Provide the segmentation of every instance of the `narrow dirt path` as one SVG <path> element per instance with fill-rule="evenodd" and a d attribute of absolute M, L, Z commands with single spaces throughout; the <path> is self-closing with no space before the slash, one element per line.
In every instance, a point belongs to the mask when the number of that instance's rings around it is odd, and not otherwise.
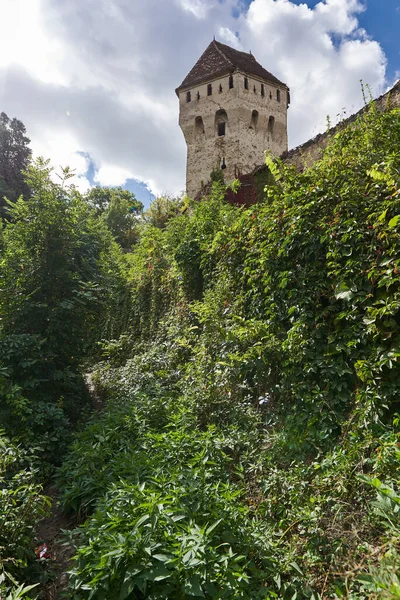
<path fill-rule="evenodd" d="M 68 584 L 68 572 L 72 565 L 72 558 L 75 552 L 73 546 L 65 542 L 65 536 L 63 531 L 68 531 L 73 529 L 79 524 L 76 516 L 68 517 L 62 511 L 59 504 L 59 493 L 55 485 L 44 490 L 44 494 L 52 499 L 52 506 L 50 514 L 39 523 L 36 532 L 36 538 L 39 543 L 45 543 L 48 549 L 49 556 L 47 570 L 51 580 L 40 587 L 40 600 L 57 600 L 61 598 L 61 594 Z M 85 377 L 86 386 L 91 398 L 93 410 L 100 413 L 104 407 L 104 402 L 102 398 L 98 393 L 92 380 L 92 373 L 87 373 Z"/>
<path fill-rule="evenodd" d="M 60 598 L 60 594 L 67 584 L 68 580 L 67 572 L 71 566 L 71 560 L 74 553 L 74 548 L 70 545 L 65 544 L 63 537 L 63 531 L 73 529 L 77 524 L 75 517 L 69 518 L 63 514 L 59 506 L 58 499 L 58 490 L 53 486 L 44 491 L 45 495 L 51 498 L 53 502 L 50 514 L 40 522 L 37 528 L 36 533 L 37 540 L 41 543 L 45 543 L 48 549 L 50 556 L 48 560 L 47 569 L 51 579 L 48 583 L 42 585 L 40 595 L 40 600 L 55 600 Z"/>

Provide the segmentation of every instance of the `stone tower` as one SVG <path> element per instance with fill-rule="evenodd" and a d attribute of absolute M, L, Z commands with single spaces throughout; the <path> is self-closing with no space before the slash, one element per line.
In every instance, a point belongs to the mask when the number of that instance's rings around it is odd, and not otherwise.
<path fill-rule="evenodd" d="M 210 44 L 176 91 L 179 98 L 180 110 L 179 123 L 184 135 L 187 147 L 186 190 L 189 197 L 194 197 L 209 180 L 212 171 L 219 168 L 223 169 L 225 181 L 230 182 L 241 174 L 250 173 L 254 167 L 263 164 L 265 150 L 278 156 L 288 149 L 287 132 L 287 111 L 290 101 L 289 88 L 260 65 L 252 54 L 241 52 L 214 40 Z"/>

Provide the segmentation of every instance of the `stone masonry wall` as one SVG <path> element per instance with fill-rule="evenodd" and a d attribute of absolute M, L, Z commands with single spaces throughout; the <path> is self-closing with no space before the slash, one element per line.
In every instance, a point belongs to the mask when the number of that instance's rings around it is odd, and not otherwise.
<path fill-rule="evenodd" d="M 289 151 L 282 154 L 281 157 L 286 163 L 293 164 L 300 171 L 311 165 L 322 157 L 323 152 L 327 146 L 330 139 L 333 136 L 340 130 L 356 119 L 365 109 L 365 107 L 355 114 L 344 120 L 330 130 L 316 136 L 305 143 Z M 377 109 L 381 111 L 392 108 L 400 108 L 400 81 L 398 81 L 393 88 L 375 100 Z"/>
<path fill-rule="evenodd" d="M 234 72 L 233 77 L 233 88 L 229 89 L 229 74 L 188 89 L 181 90 L 179 94 L 180 110 L 180 123 L 187 145 L 187 194 L 193 198 L 210 179 L 211 172 L 225 164 L 224 177 L 226 182 L 230 182 L 241 174 L 250 172 L 264 161 L 264 151 L 268 150 L 276 156 L 287 150 L 287 108 L 288 100 L 286 87 L 271 84 L 240 72 Z M 226 111 L 225 135 L 218 136 L 216 119 L 217 111 Z M 212 95 L 207 94 L 207 85 L 212 84 Z M 248 81 L 248 90 L 244 85 L 245 76 Z M 264 97 L 261 93 L 261 85 L 264 85 Z M 187 92 L 190 92 L 190 101 L 187 101 Z M 219 120 L 225 120 L 223 114 Z M 280 98 L 276 95 L 278 89 Z"/>

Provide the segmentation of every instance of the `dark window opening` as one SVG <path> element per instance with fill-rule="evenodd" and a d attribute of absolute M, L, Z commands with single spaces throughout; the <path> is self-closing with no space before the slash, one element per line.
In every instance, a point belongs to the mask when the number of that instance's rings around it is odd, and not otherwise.
<path fill-rule="evenodd" d="M 207 87 L 207 94 L 208 96 L 212 95 L 212 84 L 208 84 Z"/>
<path fill-rule="evenodd" d="M 264 97 L 265 95 L 265 91 L 264 84 L 261 84 L 261 96 Z"/>
<path fill-rule="evenodd" d="M 270 99 L 272 99 L 272 94 L 271 90 L 269 95 Z"/>
<path fill-rule="evenodd" d="M 216 135 L 220 137 L 226 135 L 227 129 L 228 117 L 226 112 L 224 109 L 220 109 L 216 112 L 215 117 L 215 127 Z"/>
<path fill-rule="evenodd" d="M 223 89 L 221 83 L 219 86 L 219 93 L 222 93 Z"/>
<path fill-rule="evenodd" d="M 234 76 L 230 75 L 229 80 L 229 89 L 232 89 L 234 86 L 233 77 Z"/>
<path fill-rule="evenodd" d="M 223 170 L 226 169 L 226 164 L 224 156 L 222 159 L 220 168 Z"/>
<path fill-rule="evenodd" d="M 198 90 L 197 95 L 197 100 L 200 100 L 200 94 Z"/>
<path fill-rule="evenodd" d="M 254 93 L 256 93 L 256 88 L 255 84 L 253 89 Z"/>
<path fill-rule="evenodd" d="M 200 136 L 204 134 L 205 132 L 205 130 L 203 120 L 201 116 L 199 116 L 195 118 L 195 131 L 196 135 Z"/>
<path fill-rule="evenodd" d="M 274 131 L 275 119 L 273 116 L 270 116 L 268 122 L 268 133 L 272 136 Z"/>
<path fill-rule="evenodd" d="M 255 130 L 256 130 L 257 127 L 259 114 L 257 110 L 253 110 L 252 113 L 250 127 L 251 128 Z"/>
<path fill-rule="evenodd" d="M 244 89 L 248 90 L 248 79 L 246 76 L 244 79 Z"/>
<path fill-rule="evenodd" d="M 281 94 L 279 89 L 277 89 L 276 93 L 277 101 L 280 102 L 281 100 Z"/>
<path fill-rule="evenodd" d="M 189 90 L 186 94 L 186 102 L 190 102 L 191 100 L 191 93 Z"/>

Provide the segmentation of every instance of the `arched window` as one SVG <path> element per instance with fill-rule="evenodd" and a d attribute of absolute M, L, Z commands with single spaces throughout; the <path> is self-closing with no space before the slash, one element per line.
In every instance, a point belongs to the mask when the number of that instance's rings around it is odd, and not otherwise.
<path fill-rule="evenodd" d="M 197 116 L 195 119 L 195 131 L 196 137 L 198 137 L 204 135 L 205 131 L 204 124 L 203 120 L 201 116 Z"/>
<path fill-rule="evenodd" d="M 244 79 L 244 89 L 248 90 L 248 79 L 246 76 Z"/>
<path fill-rule="evenodd" d="M 281 94 L 279 89 L 277 89 L 276 92 L 277 101 L 280 102 L 281 100 Z"/>
<path fill-rule="evenodd" d="M 191 92 L 189 91 L 187 91 L 186 96 L 186 102 L 190 102 L 191 100 Z"/>
<path fill-rule="evenodd" d="M 265 91 L 264 84 L 261 84 L 261 96 L 264 97 L 265 95 Z"/>
<path fill-rule="evenodd" d="M 219 137 L 225 136 L 226 130 L 226 123 L 224 122 L 219 122 L 217 125 L 217 132 Z"/>
<path fill-rule="evenodd" d="M 275 118 L 272 116 L 270 116 L 268 122 L 268 132 L 272 138 L 273 135 L 275 123 Z"/>
<path fill-rule="evenodd" d="M 233 77 L 231 74 L 229 77 L 229 89 L 232 89 L 234 86 Z"/>
<path fill-rule="evenodd" d="M 208 96 L 212 95 L 212 84 L 208 84 L 207 87 L 207 94 Z"/>
<path fill-rule="evenodd" d="M 222 93 L 223 89 L 221 83 L 219 86 L 219 93 Z"/>
<path fill-rule="evenodd" d="M 259 114 L 257 110 L 253 110 L 252 113 L 250 125 L 250 128 L 256 130 L 258 124 L 258 120 Z"/>
<path fill-rule="evenodd" d="M 227 127 L 228 119 L 226 111 L 222 109 L 219 109 L 216 113 L 215 118 L 215 122 L 216 132 L 217 136 L 221 137 L 226 135 L 227 131 Z"/>

